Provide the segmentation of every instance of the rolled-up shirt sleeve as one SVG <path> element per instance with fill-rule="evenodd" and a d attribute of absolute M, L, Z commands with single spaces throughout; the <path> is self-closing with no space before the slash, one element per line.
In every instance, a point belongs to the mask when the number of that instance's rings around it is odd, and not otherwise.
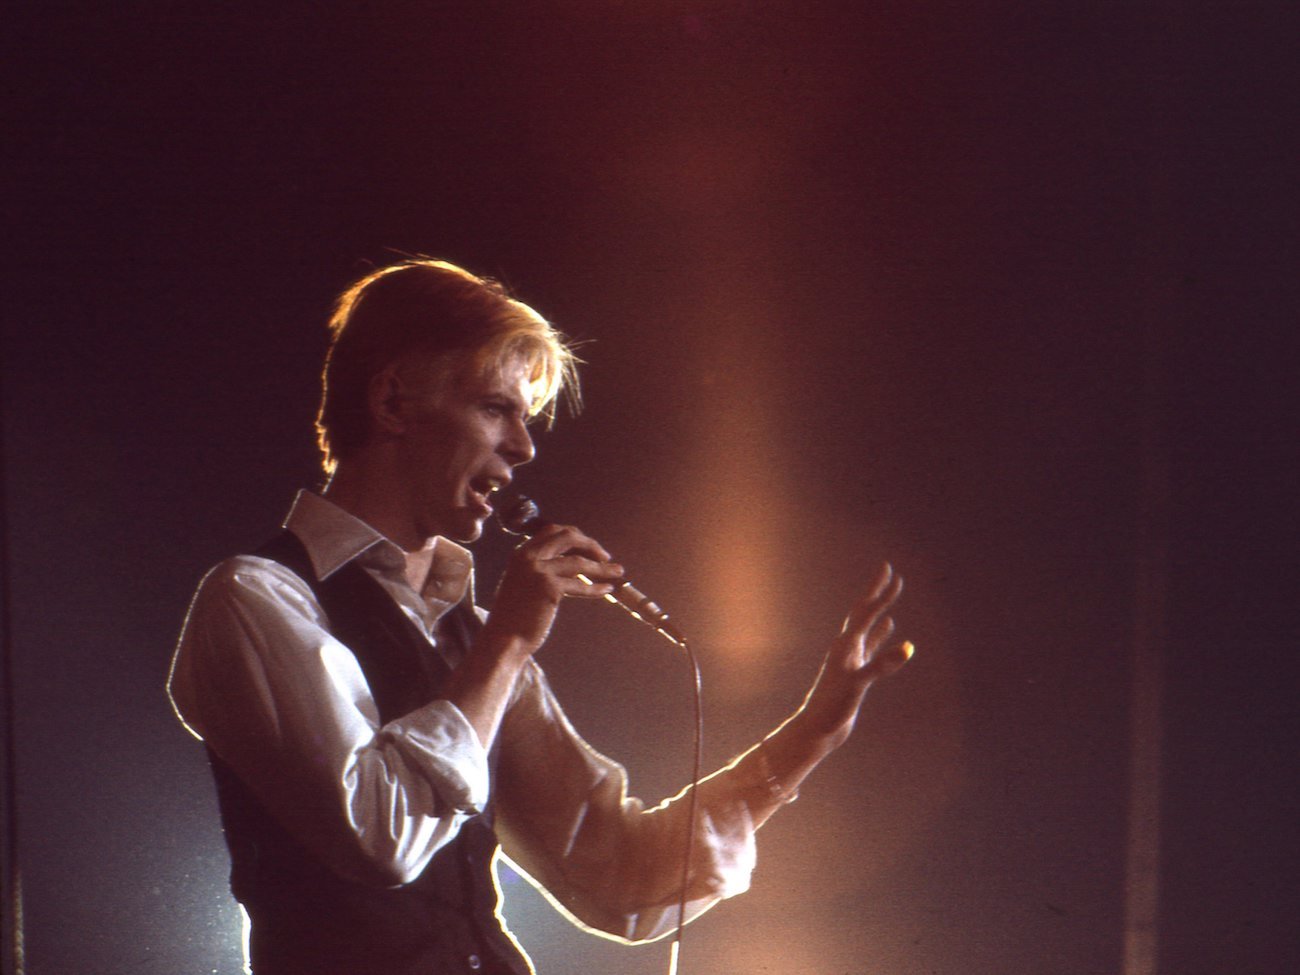
<path fill-rule="evenodd" d="M 652 940 L 672 931 L 677 923 L 689 810 L 688 790 L 650 809 L 627 793 L 627 776 L 623 767 L 592 749 L 575 731 L 561 709 L 540 669 L 533 665 L 523 678 L 517 699 L 503 723 L 495 802 L 497 831 L 505 854 L 562 910 L 582 925 L 629 942 Z M 700 782 L 699 809 L 688 876 L 686 919 L 691 919 L 723 899 L 747 890 L 756 859 L 755 827 L 743 795 L 750 786 L 739 769 L 728 767 Z"/>
<path fill-rule="evenodd" d="M 277 562 L 242 555 L 219 565 L 206 576 L 192 603 L 173 664 L 168 687 L 174 707 L 184 724 L 239 775 L 270 812 L 326 864 L 351 879 L 388 887 L 416 879 L 437 850 L 455 836 L 464 821 L 488 805 L 489 773 L 486 753 L 465 716 L 452 703 L 438 699 L 383 726 L 355 655 L 329 633 L 324 614 L 307 584 Z"/>

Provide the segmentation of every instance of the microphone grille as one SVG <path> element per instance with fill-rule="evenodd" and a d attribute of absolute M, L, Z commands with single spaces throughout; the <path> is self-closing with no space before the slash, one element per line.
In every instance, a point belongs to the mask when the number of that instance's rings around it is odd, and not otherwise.
<path fill-rule="evenodd" d="M 497 517 L 504 530 L 512 534 L 525 535 L 536 529 L 540 520 L 540 509 L 536 502 L 526 496 L 520 495 L 498 510 Z"/>

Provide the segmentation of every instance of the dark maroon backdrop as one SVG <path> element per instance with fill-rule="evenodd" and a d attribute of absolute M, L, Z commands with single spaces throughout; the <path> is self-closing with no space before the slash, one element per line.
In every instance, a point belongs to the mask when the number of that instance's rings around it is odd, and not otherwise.
<path fill-rule="evenodd" d="M 548 508 L 603 538 L 702 644 L 710 764 L 723 761 L 795 706 L 837 617 L 877 558 L 891 557 L 910 581 L 899 623 L 920 649 L 908 671 L 876 693 L 858 734 L 763 834 L 755 887 L 689 932 L 685 972 L 1095 975 L 1122 967 L 1132 681 L 1140 570 L 1166 536 L 1162 709 L 1160 971 L 1185 975 L 1295 971 L 1295 373 L 1294 102 L 1286 92 L 1296 20 L 1289 4 L 558 2 L 541 3 L 207 4 L 30 4 L 11 25 L 7 265 L 3 347 L 5 528 L 29 973 L 233 972 L 238 942 L 216 812 L 200 749 L 174 723 L 161 689 L 188 595 L 207 565 L 271 532 L 296 488 L 317 478 L 309 430 L 329 299 L 366 265 L 399 251 L 435 253 L 498 276 L 587 345 L 587 412 L 545 436 L 525 482 Z M 636 792 L 654 800 L 681 785 L 689 759 L 687 677 L 669 649 L 601 607 L 571 607 L 542 660 L 592 743 L 628 762 Z M 662 972 L 664 947 L 626 949 L 574 932 L 517 881 L 507 882 L 511 919 L 543 971 Z M 481 553 L 486 590 L 505 544 L 489 538 Z"/>

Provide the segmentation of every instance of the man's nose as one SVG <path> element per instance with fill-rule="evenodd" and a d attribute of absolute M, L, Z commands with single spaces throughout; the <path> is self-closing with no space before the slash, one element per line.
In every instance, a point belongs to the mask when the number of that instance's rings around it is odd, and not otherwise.
<path fill-rule="evenodd" d="M 509 435 L 502 445 L 501 453 L 513 467 L 528 463 L 535 455 L 535 446 L 527 426 L 522 420 L 512 425 Z"/>

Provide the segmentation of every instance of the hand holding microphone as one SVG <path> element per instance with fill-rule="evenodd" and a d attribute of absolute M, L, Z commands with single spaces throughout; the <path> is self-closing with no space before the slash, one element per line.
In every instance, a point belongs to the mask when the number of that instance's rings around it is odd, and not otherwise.
<path fill-rule="evenodd" d="M 628 581 L 624 580 L 613 584 L 612 590 L 602 594 L 606 600 L 621 607 L 635 618 L 649 625 L 666 638 L 680 646 L 686 646 L 686 638 L 669 620 L 669 614 Z M 542 518 L 537 503 L 524 496 L 520 496 L 498 512 L 498 518 L 503 528 L 510 533 L 530 537 L 549 527 L 551 523 Z M 579 573 L 578 578 L 589 584 L 593 581 Z"/>

